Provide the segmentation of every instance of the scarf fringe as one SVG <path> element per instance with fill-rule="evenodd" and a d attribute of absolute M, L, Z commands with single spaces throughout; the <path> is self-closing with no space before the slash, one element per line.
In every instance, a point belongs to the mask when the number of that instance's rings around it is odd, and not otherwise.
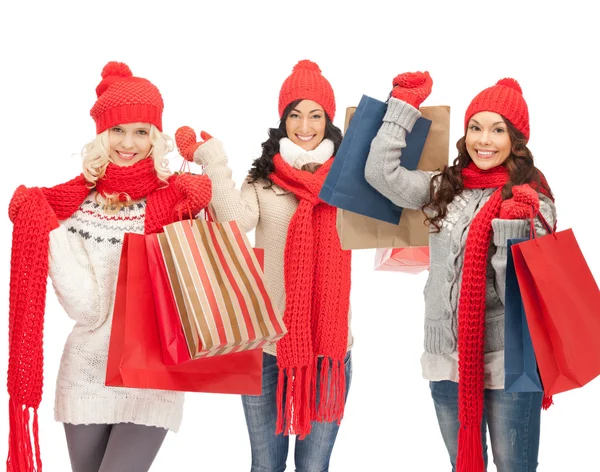
<path fill-rule="evenodd" d="M 315 417 L 316 421 L 323 422 L 331 422 L 336 421 L 339 426 L 344 415 L 346 388 L 346 383 L 345 366 L 342 361 L 324 357 L 322 361 L 320 376 L 320 398 L 317 413 Z"/>
<path fill-rule="evenodd" d="M 339 426 L 343 418 L 345 407 L 346 385 L 345 365 L 343 361 L 322 357 L 320 374 L 317 374 L 318 368 L 318 357 L 308 366 L 280 368 L 276 393 L 276 405 L 278 414 L 276 425 L 276 434 L 292 435 L 296 433 L 303 440 L 311 431 L 312 421 L 323 422 L 336 422 Z M 320 388 L 320 397 L 317 403 L 317 377 Z"/>
<path fill-rule="evenodd" d="M 550 406 L 554 404 L 552 395 L 544 395 L 542 402 L 542 408 L 543 410 L 547 410 L 551 407 Z"/>
<path fill-rule="evenodd" d="M 9 399 L 9 446 L 8 455 L 6 463 L 7 472 L 42 472 L 42 467 L 39 443 L 39 439 L 38 416 L 37 409 L 33 409 L 33 420 L 30 428 L 30 415 L 29 408 L 18 403 L 14 398 Z"/>
<path fill-rule="evenodd" d="M 459 430 L 457 462 L 457 472 L 483 472 L 485 468 L 483 457 L 481 430 L 481 424 L 477 425 L 461 426 Z"/>
<path fill-rule="evenodd" d="M 276 434 L 293 435 L 298 435 L 299 439 L 303 439 L 310 433 L 313 407 L 311 406 L 310 399 L 315 397 L 313 391 L 316 387 L 315 382 L 316 380 L 313 374 L 313 369 L 310 365 L 309 366 L 293 367 L 280 368 L 279 372 L 277 390 L 277 409 L 278 415 L 276 425 Z M 283 396 L 284 387 L 286 391 L 285 398 L 285 403 L 283 403 Z"/>

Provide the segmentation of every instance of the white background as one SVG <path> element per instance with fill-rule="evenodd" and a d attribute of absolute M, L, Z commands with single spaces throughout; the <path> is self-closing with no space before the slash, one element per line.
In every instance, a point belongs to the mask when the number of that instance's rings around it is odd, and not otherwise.
<path fill-rule="evenodd" d="M 278 125 L 277 103 L 280 86 L 298 60 L 307 58 L 317 62 L 335 90 L 337 101 L 336 125 L 342 128 L 346 106 L 356 105 L 363 93 L 385 100 L 393 77 L 403 71 L 430 70 L 434 90 L 424 105 L 451 105 L 451 158 L 455 157 L 454 143 L 462 135 L 464 111 L 476 93 L 508 75 L 519 80 L 530 108 L 531 130 L 530 148 L 556 194 L 559 230 L 572 227 L 597 281 L 600 275 L 600 253 L 593 227 L 598 225 L 597 178 L 600 163 L 598 115 L 600 108 L 598 61 L 599 34 L 591 2 L 463 1 L 357 1 L 353 8 L 347 2 L 227 1 L 120 1 L 3 2 L 0 13 L 0 119 L 3 184 L 0 189 L 0 206 L 4 209 L 18 184 L 50 186 L 68 180 L 80 172 L 79 150 L 94 137 L 95 127 L 89 115 L 102 68 L 108 60 L 126 61 L 135 75 L 150 79 L 161 91 L 165 100 L 164 129 L 171 137 L 181 124 L 206 130 L 224 142 L 237 182 L 242 180 L 266 137 L 268 128 Z M 373 249 L 354 252 L 352 304 L 355 340 L 353 385 L 331 463 L 331 471 L 450 471 L 448 458 L 439 433 L 427 382 L 421 376 L 419 358 L 422 350 L 423 324 L 422 289 L 427 276 L 373 271 Z M 250 449 L 239 397 L 188 393 L 181 432 L 169 434 L 151 470 L 247 471 L 250 467 Z M 543 412 L 539 471 L 600 470 L 598 456 L 600 379 L 583 388 L 558 395 L 551 410 Z M 72 324 L 60 308 L 50 287 L 47 304 L 45 339 L 45 391 L 40 409 L 41 444 L 46 472 L 70 470 L 62 425 L 53 421 L 54 382 L 63 345 Z M 8 296 L 11 225 L 5 213 L 1 218 L 0 271 L 0 302 L 6 314 L 0 328 L 0 365 L 6 366 Z M 5 457 L 7 394 L 0 391 L 0 456 Z M 174 154 L 171 168 L 178 169 L 182 159 Z M 288 470 L 294 470 L 291 451 Z"/>

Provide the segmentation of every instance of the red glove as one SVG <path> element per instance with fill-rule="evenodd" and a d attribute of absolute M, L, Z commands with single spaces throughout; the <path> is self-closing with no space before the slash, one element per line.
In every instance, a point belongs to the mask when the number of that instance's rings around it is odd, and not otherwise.
<path fill-rule="evenodd" d="M 193 157 L 195 152 L 199 146 L 207 142 L 207 141 L 213 137 L 204 131 L 200 132 L 201 142 L 196 142 L 196 133 L 191 127 L 183 126 L 178 129 L 175 134 L 176 145 L 181 155 L 187 160 L 191 162 L 194 161 Z"/>
<path fill-rule="evenodd" d="M 528 184 L 524 184 L 520 185 L 512 186 L 513 197 L 503 201 L 501 205 L 499 219 L 524 219 L 531 218 L 533 212 L 534 217 L 539 211 L 539 194 Z"/>
<path fill-rule="evenodd" d="M 393 97 L 404 101 L 409 104 L 418 109 L 423 101 L 430 95 L 432 88 L 432 80 L 428 72 L 408 72 L 397 75 L 393 81 L 393 87 L 391 94 Z"/>
<path fill-rule="evenodd" d="M 184 216 L 191 212 L 192 218 L 210 203 L 212 196 L 212 185 L 210 180 L 207 175 L 185 174 L 176 175 L 174 184 L 177 189 L 185 198 L 175 205 L 174 212 L 177 216 L 181 215 Z"/>

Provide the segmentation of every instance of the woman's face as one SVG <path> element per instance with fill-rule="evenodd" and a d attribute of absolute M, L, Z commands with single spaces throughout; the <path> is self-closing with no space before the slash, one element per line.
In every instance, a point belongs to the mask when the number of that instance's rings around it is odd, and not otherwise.
<path fill-rule="evenodd" d="M 488 170 L 503 164 L 510 155 L 512 145 L 508 131 L 507 125 L 501 115 L 493 112 L 484 111 L 476 114 L 469 120 L 467 130 L 465 142 L 468 153 L 471 159 L 480 170 Z"/>
<path fill-rule="evenodd" d="M 110 152 L 109 156 L 112 162 L 119 166 L 131 166 L 149 156 L 152 146 L 150 139 L 150 134 L 151 124 L 138 122 L 114 126 L 109 129 L 109 134 Z"/>
<path fill-rule="evenodd" d="M 288 138 L 293 142 L 305 150 L 308 151 L 315 149 L 321 142 L 324 139 L 326 126 L 326 117 L 323 108 L 317 103 L 311 100 L 302 100 L 289 113 L 285 121 L 286 133 Z"/>

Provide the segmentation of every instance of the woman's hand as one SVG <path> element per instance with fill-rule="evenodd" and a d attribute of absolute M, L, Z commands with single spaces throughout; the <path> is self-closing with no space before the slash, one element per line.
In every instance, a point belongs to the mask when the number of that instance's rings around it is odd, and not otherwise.
<path fill-rule="evenodd" d="M 503 201 L 501 205 L 499 219 L 526 219 L 536 215 L 539 211 L 539 194 L 528 184 L 524 184 L 520 185 L 512 186 L 513 197 Z"/>
<path fill-rule="evenodd" d="M 418 109 L 423 101 L 430 95 L 432 88 L 432 80 L 428 72 L 408 72 L 397 75 L 393 81 L 393 87 L 391 94 L 394 98 L 404 101 L 409 104 Z"/>
<path fill-rule="evenodd" d="M 176 131 L 175 136 L 176 145 L 181 155 L 188 161 L 193 162 L 194 160 L 193 156 L 199 146 L 205 143 L 213 137 L 205 131 L 201 131 L 200 136 L 201 140 L 196 142 L 196 133 L 190 126 L 182 126 Z"/>

